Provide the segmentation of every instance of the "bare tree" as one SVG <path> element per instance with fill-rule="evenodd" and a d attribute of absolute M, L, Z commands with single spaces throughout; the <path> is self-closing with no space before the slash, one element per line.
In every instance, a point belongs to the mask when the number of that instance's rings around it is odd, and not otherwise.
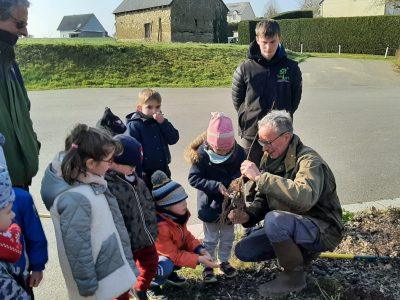
<path fill-rule="evenodd" d="M 316 16 L 320 16 L 321 14 L 320 6 L 321 0 L 298 0 L 299 5 L 300 9 L 307 10 L 312 10 L 315 17 Z"/>
<path fill-rule="evenodd" d="M 264 17 L 267 18 L 271 18 L 275 16 L 279 13 L 279 8 L 277 2 L 274 0 L 268 0 L 264 7 Z"/>

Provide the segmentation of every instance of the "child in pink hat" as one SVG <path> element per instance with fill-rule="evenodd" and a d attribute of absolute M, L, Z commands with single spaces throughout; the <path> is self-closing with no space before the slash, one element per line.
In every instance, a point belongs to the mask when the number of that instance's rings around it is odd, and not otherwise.
<path fill-rule="evenodd" d="M 203 244 L 214 260 L 216 259 L 216 249 L 218 246 L 218 257 L 221 263 L 220 270 L 224 273 L 226 277 L 234 277 L 237 273 L 236 269 L 230 265 L 229 260 L 231 256 L 231 251 L 234 238 L 234 225 L 221 225 L 219 221 L 222 210 L 222 204 L 227 193 L 227 189 L 232 181 L 240 176 L 240 165 L 245 159 L 245 152 L 235 141 L 232 120 L 222 112 L 213 112 L 207 130 L 207 131 L 198 137 L 191 143 L 186 151 L 186 159 L 192 164 L 188 178 L 191 185 L 198 190 L 197 203 L 198 201 L 198 218 L 203 221 L 204 236 Z M 213 269 L 206 267 L 203 272 L 203 280 L 207 283 L 216 282 L 217 278 L 214 274 Z"/>

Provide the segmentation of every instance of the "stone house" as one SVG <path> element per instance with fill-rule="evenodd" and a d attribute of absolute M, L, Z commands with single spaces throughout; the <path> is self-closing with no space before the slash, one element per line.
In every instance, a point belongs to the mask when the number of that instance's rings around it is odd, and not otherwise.
<path fill-rule="evenodd" d="M 239 2 L 235 3 L 228 3 L 226 4 L 229 10 L 229 11 L 227 15 L 227 19 L 228 23 L 237 23 L 241 21 L 248 20 L 254 20 L 256 17 L 250 2 Z"/>
<path fill-rule="evenodd" d="M 190 42 L 213 43 L 227 43 L 227 22 L 226 18 L 228 9 L 222 0 L 124 0 L 113 12 L 115 16 L 116 37 L 118 39 L 146 40 L 158 42 Z"/>
<path fill-rule="evenodd" d="M 57 29 L 60 33 L 60 37 L 64 38 L 85 37 L 107 37 L 108 33 L 107 32 L 99 21 L 94 14 L 83 14 L 81 15 L 74 15 L 64 16 Z"/>
<path fill-rule="evenodd" d="M 400 14 L 400 8 L 395 6 L 400 6 L 400 0 L 398 1 L 398 5 L 394 5 L 381 0 L 321 0 L 320 4 L 321 8 L 321 13 L 323 17 L 344 17 L 367 16 L 392 15 Z"/>

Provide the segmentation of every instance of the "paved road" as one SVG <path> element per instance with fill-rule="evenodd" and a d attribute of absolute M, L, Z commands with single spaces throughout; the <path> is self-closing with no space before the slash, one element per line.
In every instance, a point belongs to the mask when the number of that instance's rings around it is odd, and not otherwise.
<path fill-rule="evenodd" d="M 337 180 L 339 197 L 344 204 L 392 198 L 398 198 L 400 194 L 399 176 L 400 146 L 399 132 L 400 128 L 400 77 L 387 62 L 343 59 L 320 59 L 312 58 L 301 64 L 304 81 L 304 89 L 303 98 L 299 109 L 295 115 L 295 130 L 302 138 L 304 143 L 314 148 L 322 155 L 332 168 Z M 101 115 L 105 106 L 111 107 L 113 111 L 121 116 L 134 109 L 137 95 L 139 89 L 87 89 L 29 92 L 32 103 L 32 118 L 37 132 L 42 143 L 40 170 L 33 183 L 32 189 L 39 212 L 46 212 L 39 196 L 40 181 L 45 168 L 57 151 L 61 150 L 67 132 L 75 123 L 84 122 L 93 125 Z M 188 186 L 186 179 L 189 167 L 183 160 L 183 150 L 195 136 L 206 129 L 210 111 L 224 111 L 236 120 L 235 113 L 231 104 L 229 87 L 221 89 L 160 89 L 163 99 L 163 110 L 166 115 L 180 131 L 181 137 L 179 144 L 172 147 L 172 170 L 173 178 L 183 184 L 190 196 L 189 205 L 192 212 L 196 215 L 195 191 Z M 53 228 L 50 220 L 44 218 L 43 222 L 50 246 L 50 262 L 45 275 L 46 279 L 37 294 L 38 299 L 67 299 L 62 277 L 58 265 Z M 192 223 L 199 221 L 193 217 Z"/>

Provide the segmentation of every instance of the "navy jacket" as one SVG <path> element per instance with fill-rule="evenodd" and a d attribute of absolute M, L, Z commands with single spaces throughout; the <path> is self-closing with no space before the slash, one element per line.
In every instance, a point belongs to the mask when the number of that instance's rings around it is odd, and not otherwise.
<path fill-rule="evenodd" d="M 21 240 L 24 249 L 23 254 L 20 259 L 15 265 L 23 270 L 34 271 L 43 271 L 48 260 L 47 242 L 43 228 L 32 198 L 30 194 L 24 190 L 19 188 L 14 188 L 15 195 L 16 197 L 12 209 L 15 214 L 14 222 L 20 226 L 22 231 Z"/>
<path fill-rule="evenodd" d="M 250 139 L 254 138 L 257 134 L 257 121 L 261 120 L 271 109 L 286 110 L 293 116 L 300 102 L 302 93 L 302 75 L 297 62 L 288 58 L 285 50 L 282 45 L 278 48 L 274 57 L 269 61 L 262 57 L 258 44 L 254 41 L 250 46 L 247 60 L 240 64 L 236 70 L 233 77 L 232 92 L 232 98 L 234 106 L 238 114 L 239 135 L 243 138 Z"/>
<path fill-rule="evenodd" d="M 222 183 L 227 189 L 233 180 L 238 178 L 241 176 L 240 167 L 246 156 L 242 147 L 237 144 L 235 146 L 234 152 L 228 160 L 220 164 L 215 164 L 211 163 L 208 155 L 204 149 L 205 145 L 203 144 L 197 149 L 198 161 L 191 166 L 188 178 L 190 185 L 197 189 L 197 197 L 198 215 L 199 219 L 205 222 L 218 222 L 222 210 L 223 196 L 219 191 L 219 184 Z"/>
<path fill-rule="evenodd" d="M 152 118 L 146 118 L 139 112 L 135 112 L 126 116 L 127 129 L 126 133 L 135 138 L 140 142 L 143 148 L 143 160 L 142 167 L 144 172 L 155 170 L 165 170 L 168 165 L 171 161 L 171 156 L 168 145 L 173 145 L 177 143 L 179 139 L 179 133 L 167 119 L 161 124 Z"/>

